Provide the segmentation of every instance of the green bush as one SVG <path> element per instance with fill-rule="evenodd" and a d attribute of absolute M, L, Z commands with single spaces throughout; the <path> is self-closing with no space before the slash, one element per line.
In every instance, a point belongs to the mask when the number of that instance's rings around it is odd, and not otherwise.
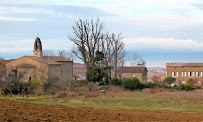
<path fill-rule="evenodd" d="M 185 85 L 184 84 L 180 84 L 180 88 L 179 86 L 180 90 L 184 90 L 185 89 Z"/>
<path fill-rule="evenodd" d="M 172 87 L 174 88 L 178 88 L 178 86 L 176 84 Z"/>
<path fill-rule="evenodd" d="M 5 93 L 3 94 L 6 95 L 10 94 L 10 91 L 5 87 L 1 87 L 1 92 Z"/>
<path fill-rule="evenodd" d="M 185 85 L 185 89 L 183 90 L 187 91 L 192 90 L 192 89 L 191 85 Z"/>
<path fill-rule="evenodd" d="M 89 68 L 86 73 L 86 80 L 89 82 L 98 82 L 103 81 L 104 76 L 104 72 L 102 68 L 98 67 L 94 67 L 96 68 Z"/>
<path fill-rule="evenodd" d="M 27 88 L 30 93 L 33 93 L 36 88 L 37 88 L 39 84 L 37 80 L 35 79 L 33 79 L 27 83 Z"/>
<path fill-rule="evenodd" d="M 180 90 L 184 90 L 187 91 L 192 90 L 191 84 L 190 86 L 189 84 L 187 85 L 181 84 L 180 86 Z"/>
<path fill-rule="evenodd" d="M 164 83 L 166 83 L 170 85 L 170 84 L 175 82 L 176 80 L 176 78 L 171 77 L 167 77 L 164 79 Z"/>
<path fill-rule="evenodd" d="M 132 90 L 137 89 L 142 89 L 143 87 L 143 86 L 138 78 L 134 78 L 132 79 L 125 79 L 122 81 L 122 85 L 124 88 Z"/>

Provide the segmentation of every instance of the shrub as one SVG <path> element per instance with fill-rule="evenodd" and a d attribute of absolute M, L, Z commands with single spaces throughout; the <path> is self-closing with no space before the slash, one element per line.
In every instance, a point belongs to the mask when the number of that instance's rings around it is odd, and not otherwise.
<path fill-rule="evenodd" d="M 187 91 L 192 90 L 192 89 L 191 85 L 185 85 L 185 86 L 184 90 Z"/>
<path fill-rule="evenodd" d="M 176 89 L 179 87 L 176 85 L 176 84 L 172 87 Z"/>
<path fill-rule="evenodd" d="M 180 85 L 179 89 L 182 90 L 186 89 L 185 88 L 185 85 L 184 84 L 180 84 Z"/>
<path fill-rule="evenodd" d="M 187 82 L 190 86 L 194 88 L 195 84 L 195 80 L 193 79 L 189 79 Z"/>
<path fill-rule="evenodd" d="M 29 93 L 33 93 L 36 88 L 37 88 L 39 84 L 37 80 L 35 79 L 33 79 L 27 83 L 27 88 L 29 92 Z"/>
<path fill-rule="evenodd" d="M 191 84 L 190 86 L 189 84 L 187 85 L 181 84 L 180 86 L 180 90 L 184 90 L 187 91 L 192 90 Z"/>
<path fill-rule="evenodd" d="M 121 86 L 122 84 L 122 80 L 118 79 L 113 79 L 111 82 L 111 84 L 117 86 Z"/>
<path fill-rule="evenodd" d="M 10 94 L 10 92 L 6 87 L 2 87 L 1 90 L 2 93 L 3 91 L 4 95 L 6 95 Z"/>
<path fill-rule="evenodd" d="M 164 79 L 164 83 L 166 83 L 170 85 L 172 83 L 176 81 L 176 78 L 171 77 L 167 77 Z"/>
<path fill-rule="evenodd" d="M 91 68 L 87 69 L 86 76 L 87 81 L 90 82 L 98 82 L 102 81 L 104 76 L 104 73 L 102 69 L 103 68 L 97 67 L 93 68 Z"/>
<path fill-rule="evenodd" d="M 74 83 L 76 84 L 70 84 L 73 85 L 69 87 L 79 87 L 84 86 L 88 83 L 87 82 L 86 80 L 78 80 Z"/>
<path fill-rule="evenodd" d="M 134 89 L 142 89 L 143 87 L 143 86 L 138 78 L 134 78 L 132 79 L 124 79 L 122 83 L 122 86 L 127 89 L 133 90 Z"/>

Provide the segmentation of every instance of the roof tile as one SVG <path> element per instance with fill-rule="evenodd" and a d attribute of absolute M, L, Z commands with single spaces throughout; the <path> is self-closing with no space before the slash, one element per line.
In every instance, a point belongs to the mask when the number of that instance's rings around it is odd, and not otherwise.
<path fill-rule="evenodd" d="M 203 63 L 168 63 L 167 62 L 166 67 L 203 67 Z"/>
<path fill-rule="evenodd" d="M 141 73 L 145 71 L 145 68 L 147 70 L 145 66 L 137 66 L 135 67 L 119 67 L 118 70 L 119 73 Z"/>

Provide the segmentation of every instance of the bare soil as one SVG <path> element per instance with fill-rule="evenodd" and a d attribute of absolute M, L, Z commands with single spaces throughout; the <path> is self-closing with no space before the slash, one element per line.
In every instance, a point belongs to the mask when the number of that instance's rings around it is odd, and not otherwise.
<path fill-rule="evenodd" d="M 124 110 L 109 110 L 104 109 L 82 108 L 74 108 L 61 105 L 54 105 L 38 104 L 26 102 L 11 101 L 11 100 L 4 99 L 0 99 L 0 121 L 203 121 L 203 112 L 190 112 L 182 113 L 162 112 L 142 111 L 134 110 L 130 111 Z"/>

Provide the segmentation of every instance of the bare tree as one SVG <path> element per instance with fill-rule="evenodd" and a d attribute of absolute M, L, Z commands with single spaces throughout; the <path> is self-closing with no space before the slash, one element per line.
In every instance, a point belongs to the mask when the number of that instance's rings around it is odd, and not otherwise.
<path fill-rule="evenodd" d="M 131 56 L 127 57 L 128 62 L 129 62 L 131 67 L 139 66 L 144 66 L 146 63 L 143 58 L 138 55 L 137 53 L 133 52 L 133 54 Z M 133 78 L 132 73 L 133 75 L 133 69 L 131 68 L 132 72 L 131 70 L 131 78 Z"/>
<path fill-rule="evenodd" d="M 133 55 L 127 58 L 130 63 L 131 66 L 144 66 L 146 64 L 145 60 L 136 53 L 135 52 L 132 54 Z"/>
<path fill-rule="evenodd" d="M 43 52 L 42 55 L 43 56 L 57 56 L 57 52 L 51 49 L 49 49 L 41 51 Z"/>
<path fill-rule="evenodd" d="M 104 28 L 104 26 L 102 22 L 101 23 L 99 19 L 98 18 L 95 22 L 93 19 L 90 21 L 86 20 L 84 21 L 80 19 L 78 20 L 80 21 L 76 21 L 75 26 L 72 26 L 74 33 L 75 36 L 70 36 L 69 38 L 75 45 L 76 43 L 77 49 L 74 49 L 73 52 L 76 56 L 78 58 L 82 60 L 85 64 L 87 69 L 95 65 L 94 64 L 92 61 L 94 59 L 96 51 L 98 50 L 98 46 L 100 41 L 101 40 L 103 35 L 102 32 Z"/>
<path fill-rule="evenodd" d="M 111 76 L 111 70 L 113 67 L 115 74 L 115 79 L 117 75 L 117 67 L 124 64 L 125 60 L 124 59 L 126 55 L 126 51 L 124 49 L 124 44 L 122 41 L 123 38 L 120 33 L 117 35 L 113 34 L 115 33 L 109 34 L 104 34 L 103 32 L 104 26 L 102 22 L 98 19 L 95 21 L 92 19 L 90 22 L 87 20 L 84 21 L 80 19 L 77 21 L 73 27 L 74 34 L 75 36 L 68 38 L 73 42 L 74 42 L 77 48 L 73 50 L 73 52 L 76 56 L 78 58 L 82 60 L 86 66 L 87 69 L 96 66 L 105 67 L 105 69 L 109 69 L 107 71 L 109 75 L 110 78 Z M 103 53 L 104 55 L 104 60 L 100 60 L 100 61 L 96 63 L 93 61 L 98 51 Z"/>
<path fill-rule="evenodd" d="M 72 51 L 68 50 L 58 50 L 58 55 L 60 56 L 72 58 L 74 61 L 75 57 L 76 56 L 74 56 Z"/>
<path fill-rule="evenodd" d="M 117 68 L 121 65 L 123 65 L 125 56 L 126 56 L 126 51 L 124 49 L 124 43 L 122 42 L 123 36 L 122 38 L 121 34 L 121 33 L 116 36 L 114 35 L 116 34 L 111 34 L 113 35 L 109 38 L 112 38 L 113 55 L 113 59 L 112 63 L 113 62 L 115 77 L 117 80 Z"/>
<path fill-rule="evenodd" d="M 27 97 L 28 91 L 27 83 L 29 82 L 29 78 L 27 78 L 28 72 L 29 72 L 27 68 L 20 68 L 20 70 L 17 66 L 16 68 L 12 69 L 10 73 L 9 71 L 9 73 L 4 75 L 3 78 L 3 79 L 0 83 L 0 85 L 7 89 L 8 92 L 15 94 L 22 93 L 23 97 L 24 100 L 24 95 L 26 95 Z"/>

